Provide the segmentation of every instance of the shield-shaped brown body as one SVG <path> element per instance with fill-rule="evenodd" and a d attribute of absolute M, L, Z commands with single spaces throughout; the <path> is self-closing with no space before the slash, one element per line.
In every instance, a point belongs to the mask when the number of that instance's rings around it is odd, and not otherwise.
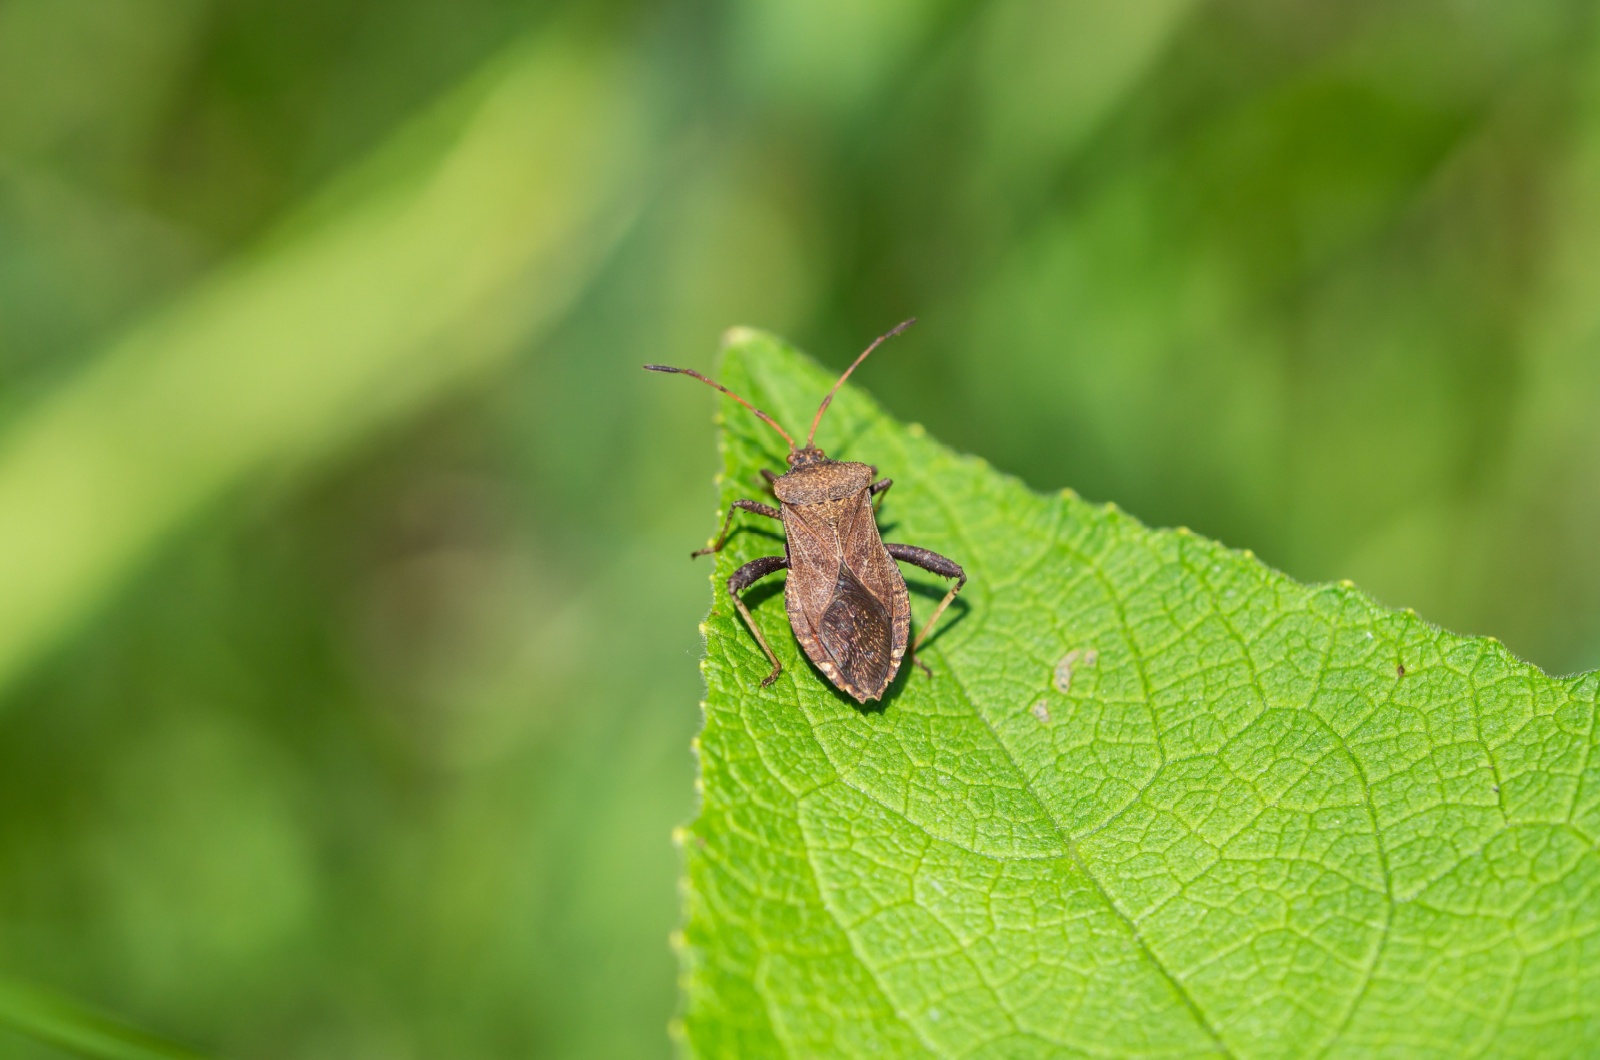
<path fill-rule="evenodd" d="M 773 482 L 773 489 L 780 501 L 789 558 L 785 598 L 792 629 L 809 658 L 834 684 L 862 702 L 879 699 L 896 674 L 906 651 L 910 622 L 910 605 L 905 581 L 879 536 L 868 488 L 875 470 L 867 464 L 822 459 L 796 466 Z"/>

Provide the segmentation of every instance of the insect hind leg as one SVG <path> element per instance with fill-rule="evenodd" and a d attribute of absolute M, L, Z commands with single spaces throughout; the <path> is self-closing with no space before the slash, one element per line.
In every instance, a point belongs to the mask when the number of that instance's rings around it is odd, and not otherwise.
<path fill-rule="evenodd" d="M 956 583 L 939 603 L 912 645 L 911 652 L 914 661 L 927 672 L 927 667 L 916 658 L 917 651 L 967 580 L 964 570 L 960 565 L 930 550 L 904 544 L 885 543 L 885 547 L 892 558 L 912 564 L 940 576 L 957 579 Z"/>
<path fill-rule="evenodd" d="M 761 687 L 765 688 L 775 681 L 782 671 L 781 665 L 739 594 L 755 582 L 769 575 L 788 568 L 789 562 L 787 556 L 767 556 L 750 561 L 736 570 L 728 579 L 727 591 L 757 642 L 772 664 L 772 670 L 761 682 Z"/>

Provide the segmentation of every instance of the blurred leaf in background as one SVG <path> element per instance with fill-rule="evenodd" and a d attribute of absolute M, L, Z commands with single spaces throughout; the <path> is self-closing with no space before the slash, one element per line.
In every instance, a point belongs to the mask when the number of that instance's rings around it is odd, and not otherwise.
<path fill-rule="evenodd" d="M 1565 672 L 1600 662 L 1600 84 L 1600 24 L 1578 0 L 1352 3 L 1179 0 L 608 3 L 575 7 L 519 1 L 10 0 L 0 4 L 0 571 L 0 787 L 0 970 L 211 1052 L 240 1057 L 662 1055 L 676 988 L 666 937 L 677 916 L 670 826 L 689 817 L 705 574 L 683 557 L 712 530 L 710 401 L 637 372 L 644 360 L 709 366 L 721 329 L 762 324 L 840 366 L 888 323 L 917 312 L 922 327 L 859 377 L 891 409 L 1045 490 L 1068 484 L 1158 524 L 1186 523 L 1311 581 L 1349 575 L 1376 596 Z M 14 1034 L 0 1052 L 61 1055 Z"/>

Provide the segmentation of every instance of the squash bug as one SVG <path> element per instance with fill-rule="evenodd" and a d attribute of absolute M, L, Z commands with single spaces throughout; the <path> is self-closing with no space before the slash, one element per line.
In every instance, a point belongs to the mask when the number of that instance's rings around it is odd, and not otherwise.
<path fill-rule="evenodd" d="M 940 602 L 910 649 L 914 661 L 931 673 L 914 655 L 967 579 L 961 566 L 935 552 L 909 545 L 883 542 L 877 526 L 875 502 L 892 486 L 892 478 L 876 479 L 878 469 L 866 463 L 831 460 L 813 442 L 825 411 L 846 379 L 878 346 L 914 323 L 912 318 L 876 339 L 843 373 L 820 403 L 803 448 L 769 415 L 725 387 L 692 370 L 661 365 L 644 365 L 647 370 L 688 375 L 728 395 L 781 435 L 789 447 L 785 474 L 761 471 L 781 506 L 779 510 L 750 499 L 734 500 L 714 544 L 692 553 L 691 558 L 722 550 L 727 541 L 735 511 L 742 510 L 783 522 L 786 554 L 758 558 L 742 566 L 729 577 L 726 590 L 773 667 L 760 684 L 768 687 L 783 670 L 739 593 L 770 574 L 786 569 L 785 602 L 792 630 L 809 658 L 835 686 L 862 703 L 880 698 L 897 673 L 906 650 L 910 624 L 909 596 L 896 559 L 957 581 Z"/>

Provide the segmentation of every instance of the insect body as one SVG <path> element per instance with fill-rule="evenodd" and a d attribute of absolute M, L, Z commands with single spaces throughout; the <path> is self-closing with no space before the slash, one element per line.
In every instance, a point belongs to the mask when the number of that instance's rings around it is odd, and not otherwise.
<path fill-rule="evenodd" d="M 914 322 L 909 320 L 874 341 L 839 378 L 818 409 L 803 448 L 767 414 L 724 387 L 691 370 L 657 365 L 645 365 L 648 370 L 688 374 L 729 395 L 782 435 L 789 446 L 788 469 L 782 476 L 763 470 L 781 507 L 777 509 L 749 499 L 734 500 L 716 542 L 692 556 L 719 551 L 726 543 L 734 513 L 739 509 L 783 521 L 786 542 L 785 555 L 758 558 L 742 566 L 728 578 L 727 592 L 773 666 L 761 685 L 768 686 L 781 674 L 781 666 L 739 594 L 761 578 L 786 569 L 785 603 L 792 630 L 809 658 L 833 684 L 860 702 L 879 699 L 895 676 L 906 653 L 910 627 L 909 596 L 895 560 L 908 562 L 955 581 L 911 647 L 912 655 L 967 580 L 958 564 L 926 549 L 881 541 L 872 499 L 890 489 L 892 479 L 876 480 L 876 469 L 869 464 L 832 460 L 812 444 L 823 415 L 843 382 L 876 347 Z"/>

